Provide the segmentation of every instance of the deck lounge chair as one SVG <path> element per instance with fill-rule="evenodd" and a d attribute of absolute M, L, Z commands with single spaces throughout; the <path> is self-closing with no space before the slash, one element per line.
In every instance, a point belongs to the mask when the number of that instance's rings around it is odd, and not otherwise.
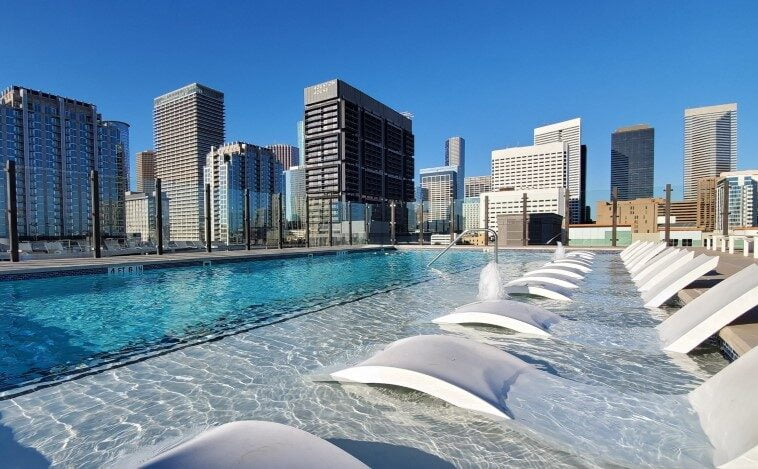
<path fill-rule="evenodd" d="M 490 300 L 471 303 L 459 307 L 449 314 L 437 318 L 432 321 L 438 324 L 484 324 L 508 329 L 518 332 L 527 333 L 545 337 L 550 336 L 549 329 L 552 325 L 560 321 L 560 316 L 538 306 L 510 300 Z"/>
<path fill-rule="evenodd" d="M 758 306 L 758 264 L 752 264 L 722 281 L 686 305 L 656 327 L 659 335 L 664 345 L 664 350 L 683 353 L 687 353 L 724 327 L 754 307 Z"/>
<path fill-rule="evenodd" d="M 561 301 L 571 301 L 571 292 L 567 289 L 560 287 L 556 285 L 540 283 L 528 284 L 504 286 L 503 292 L 511 296 L 516 295 L 523 295 L 534 296 Z"/>
<path fill-rule="evenodd" d="M 657 308 L 678 293 L 677 292 L 699 278 L 717 267 L 719 258 L 702 254 L 673 270 L 666 276 L 648 290 L 642 293 L 642 297 L 645 302 L 645 307 L 650 308 Z"/>
<path fill-rule="evenodd" d="M 532 285 L 539 284 L 546 285 L 544 284 L 553 285 L 570 290 L 577 289 L 577 285 L 571 281 L 564 278 L 560 278 L 556 275 L 552 274 L 539 274 L 541 275 L 524 276 L 517 278 L 506 283 L 505 286 L 520 285 Z"/>
<path fill-rule="evenodd" d="M 664 278 L 669 275 L 670 272 L 677 269 L 681 266 L 694 259 L 694 252 L 685 250 L 681 250 L 676 257 L 672 258 L 668 263 L 654 270 L 649 271 L 643 276 L 637 277 L 634 280 L 638 287 L 638 291 L 643 292 L 652 288 Z"/>
<path fill-rule="evenodd" d="M 148 469 L 263 468 L 280 469 L 330 468 L 341 469 L 364 469 L 368 467 L 350 454 L 330 443 L 307 432 L 278 423 L 261 421 L 240 421 L 225 424 L 202 433 L 194 438 L 177 446 L 149 461 L 141 467 Z"/>

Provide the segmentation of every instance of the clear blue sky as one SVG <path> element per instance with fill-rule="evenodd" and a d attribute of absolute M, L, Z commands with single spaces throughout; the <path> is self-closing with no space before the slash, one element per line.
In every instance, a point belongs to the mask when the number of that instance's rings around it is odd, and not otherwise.
<path fill-rule="evenodd" d="M 758 1 L 647 1 L 518 2 L 354 1 L 336 2 L 197 2 L 139 1 L 3 2 L 3 53 L 0 62 L 0 87 L 16 84 L 95 103 L 105 119 L 122 120 L 131 124 L 131 153 L 152 147 L 152 98 L 189 83 L 200 82 L 226 93 L 227 140 L 243 140 L 262 145 L 296 142 L 296 123 L 303 111 L 302 88 L 334 78 L 343 79 L 398 110 L 414 113 L 417 168 L 442 164 L 445 138 L 459 134 L 467 140 L 467 175 L 488 174 L 491 149 L 531 143 L 533 127 L 575 117 L 583 117 L 583 142 L 589 146 L 588 198 L 608 197 L 610 134 L 617 127 L 644 122 L 655 126 L 656 186 L 671 182 L 682 196 L 683 108 L 730 102 L 739 103 L 739 169 L 758 168 Z"/>

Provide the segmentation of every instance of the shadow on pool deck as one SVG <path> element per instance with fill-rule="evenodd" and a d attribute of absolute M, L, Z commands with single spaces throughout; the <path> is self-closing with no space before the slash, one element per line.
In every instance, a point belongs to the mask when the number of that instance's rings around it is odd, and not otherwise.
<path fill-rule="evenodd" d="M 327 440 L 350 454 L 371 468 L 391 468 L 395 469 L 410 468 L 414 469 L 435 468 L 454 468 L 452 464 L 438 457 L 415 448 L 386 443 L 354 440 L 337 438 Z"/>
<path fill-rule="evenodd" d="M 50 467 L 50 461 L 35 449 L 23 446 L 15 440 L 12 429 L 0 423 L 0 455 L 3 457 L 2 466 L 11 469 L 22 469 L 45 468 Z M 0 422 L 2 418 L 2 414 L 0 414 Z"/>

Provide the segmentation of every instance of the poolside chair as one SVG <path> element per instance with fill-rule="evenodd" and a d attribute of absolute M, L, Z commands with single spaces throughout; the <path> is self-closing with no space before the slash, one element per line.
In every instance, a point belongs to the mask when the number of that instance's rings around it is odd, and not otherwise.
<path fill-rule="evenodd" d="M 525 295 L 534 296 L 561 301 L 571 301 L 571 294 L 570 290 L 561 287 L 553 284 L 537 283 L 524 283 L 522 284 L 505 286 L 502 291 L 511 296 Z"/>
<path fill-rule="evenodd" d="M 642 255 L 636 258 L 627 265 L 627 268 L 631 274 L 635 273 L 646 265 L 647 262 L 656 256 L 667 248 L 666 243 L 657 243 L 654 247 L 647 251 Z"/>
<path fill-rule="evenodd" d="M 658 249 L 659 243 L 652 243 L 639 250 L 627 258 L 624 262 L 625 267 L 628 269 L 641 259 L 642 259 L 649 255 L 653 252 Z M 661 247 L 665 249 L 665 244 Z"/>
<path fill-rule="evenodd" d="M 23 253 L 30 254 L 33 252 L 32 244 L 29 242 L 20 242 L 18 247 L 19 253 Z"/>
<path fill-rule="evenodd" d="M 583 273 L 587 273 L 592 272 L 592 269 L 584 265 L 575 263 L 566 262 L 563 260 L 560 261 L 550 262 L 544 265 L 544 267 L 556 267 L 570 269 Z"/>
<path fill-rule="evenodd" d="M 673 270 L 666 276 L 648 290 L 642 292 L 642 297 L 645 302 L 645 307 L 650 308 L 657 308 L 678 293 L 678 291 L 684 288 L 691 283 L 717 267 L 719 258 L 714 256 L 713 257 L 702 254 Z"/>
<path fill-rule="evenodd" d="M 619 254 L 622 259 L 626 257 L 630 251 L 633 251 L 643 242 L 638 240 L 639 241 L 635 241 L 628 246 L 619 253 Z"/>
<path fill-rule="evenodd" d="M 636 282 L 636 279 L 645 275 L 650 272 L 665 266 L 667 262 L 677 257 L 683 250 L 675 248 L 668 248 L 651 259 L 643 266 L 635 272 L 631 274 L 632 276 L 632 280 Z"/>
<path fill-rule="evenodd" d="M 535 276 L 543 274 L 550 274 L 557 275 L 561 278 L 579 280 L 583 280 L 584 276 L 578 273 L 571 270 L 558 268 L 553 268 L 543 267 L 528 272 L 523 275 L 526 276 Z"/>
<path fill-rule="evenodd" d="M 503 403 L 504 384 L 509 383 L 512 387 L 518 378 L 525 375 L 540 374 L 539 370 L 514 356 L 495 347 L 458 337 L 437 335 L 424 335 L 397 340 L 370 358 L 355 366 L 332 373 L 333 378 L 344 383 L 383 384 L 413 389 L 441 399 L 453 405 L 500 419 L 511 419 Z"/>
<path fill-rule="evenodd" d="M 484 324 L 509 329 L 514 331 L 546 337 L 550 336 L 549 329 L 552 325 L 560 321 L 560 316 L 538 306 L 510 300 L 488 300 L 471 303 L 458 307 L 449 314 L 436 318 L 432 322 L 439 324 Z"/>
<path fill-rule="evenodd" d="M 697 413 L 704 432 L 709 438 L 714 448 L 713 462 L 716 467 L 742 468 L 755 467 L 758 460 L 758 404 L 755 391 L 758 387 L 758 347 L 755 347 L 724 368 L 688 394 L 688 399 Z"/>
<path fill-rule="evenodd" d="M 64 249 L 61 243 L 59 242 L 46 242 L 45 245 L 46 252 L 49 254 L 62 254 L 64 253 Z"/>
<path fill-rule="evenodd" d="M 643 292 L 648 290 L 657 284 L 672 271 L 694 259 L 694 252 L 685 250 L 680 250 L 677 254 L 666 263 L 654 269 L 649 270 L 643 275 L 633 278 L 633 280 L 638 287 L 638 291 Z"/>
<path fill-rule="evenodd" d="M 687 353 L 739 317 L 758 305 L 758 264 L 752 264 L 722 281 L 686 305 L 656 327 L 659 335 L 664 345 L 664 350 L 682 353 Z"/>
<path fill-rule="evenodd" d="M 553 285 L 570 290 L 577 289 L 578 287 L 575 283 L 565 278 L 561 278 L 554 274 L 538 274 L 540 275 L 523 276 L 507 282 L 505 285 L 506 287 L 516 285 Z"/>
<path fill-rule="evenodd" d="M 346 469 L 368 468 L 365 464 L 337 446 L 302 430 L 278 423 L 262 421 L 239 421 L 225 424 L 204 432 L 188 441 L 181 444 L 152 459 L 141 467 L 148 469 L 262 468 L 283 469 L 327 468 Z"/>

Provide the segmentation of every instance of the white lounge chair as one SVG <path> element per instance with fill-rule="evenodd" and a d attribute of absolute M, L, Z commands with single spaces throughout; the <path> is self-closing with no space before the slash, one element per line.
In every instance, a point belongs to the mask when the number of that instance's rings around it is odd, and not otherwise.
<path fill-rule="evenodd" d="M 592 269 L 586 266 L 580 264 L 574 263 L 570 263 L 562 260 L 548 263 L 543 266 L 546 267 L 555 267 L 568 268 L 583 273 L 587 273 L 592 272 Z"/>
<path fill-rule="evenodd" d="M 538 306 L 510 300 L 490 300 L 471 303 L 457 308 L 451 313 L 434 319 L 433 322 L 439 324 L 485 324 L 504 328 L 519 332 L 543 336 L 550 336 L 549 327 L 560 321 L 560 316 Z"/>
<path fill-rule="evenodd" d="M 620 253 L 620 257 L 624 262 L 641 249 L 642 249 L 650 243 L 646 242 L 637 242 L 636 244 L 634 243 L 628 248 Z"/>
<path fill-rule="evenodd" d="M 645 302 L 645 307 L 650 308 L 656 308 L 671 298 L 680 290 L 699 278 L 717 267 L 719 258 L 701 254 L 701 255 L 672 271 L 657 284 L 648 290 L 642 293 L 642 297 Z"/>
<path fill-rule="evenodd" d="M 525 284 L 523 285 L 516 285 L 506 286 L 503 288 L 503 292 L 509 295 L 521 295 L 536 296 L 561 301 L 572 301 L 570 295 L 571 295 L 570 291 L 555 285 L 545 284 Z"/>
<path fill-rule="evenodd" d="M 652 288 L 673 271 L 694 259 L 694 252 L 685 250 L 681 250 L 675 258 L 671 259 L 669 263 L 658 269 L 648 272 L 644 277 L 640 277 L 635 280 L 635 282 L 638 286 L 638 291 L 643 292 Z"/>
<path fill-rule="evenodd" d="M 368 467 L 350 454 L 330 443 L 307 432 L 278 423 L 261 421 L 239 421 L 225 424 L 202 433 L 194 438 L 177 446 L 149 461 L 141 467 L 148 469 L 256 468 L 287 469 L 324 468 L 364 469 Z"/>
<path fill-rule="evenodd" d="M 45 245 L 46 252 L 49 254 L 63 254 L 64 250 L 63 245 L 59 242 L 46 242 Z"/>
<path fill-rule="evenodd" d="M 654 247 L 635 259 L 635 260 L 630 262 L 627 266 L 628 271 L 633 274 L 643 268 L 647 263 L 649 261 L 657 255 L 666 249 L 666 243 L 657 243 Z"/>
<path fill-rule="evenodd" d="M 755 347 L 706 381 L 688 395 L 689 400 L 699 416 L 701 426 L 715 448 L 713 461 L 715 466 L 725 468 L 755 468 L 758 461 L 758 402 L 756 395 L 758 385 L 758 347 Z"/>
<path fill-rule="evenodd" d="M 638 240 L 639 241 L 635 241 L 628 246 L 619 253 L 620 257 L 623 259 L 627 256 L 630 251 L 633 251 L 643 242 Z"/>
<path fill-rule="evenodd" d="M 511 385 L 521 376 L 539 372 L 536 368 L 497 348 L 458 337 L 434 335 L 412 337 L 396 341 L 369 359 L 355 366 L 330 374 L 333 378 L 341 382 L 394 385 L 420 391 L 460 407 L 503 419 L 510 418 L 502 404 L 507 382 Z"/>
<path fill-rule="evenodd" d="M 576 289 L 579 287 L 570 281 L 562 279 L 550 274 L 541 274 L 543 275 L 527 276 L 523 276 L 510 281 L 505 284 L 505 286 L 522 285 L 553 285 L 570 290 Z"/>
<path fill-rule="evenodd" d="M 664 350 L 682 353 L 687 353 L 724 327 L 754 307 L 758 305 L 758 264 L 752 264 L 714 286 L 675 313 L 656 327 L 659 335 L 664 345 Z"/>
<path fill-rule="evenodd" d="M 628 258 L 624 262 L 624 264 L 627 269 L 637 261 L 645 256 L 655 249 L 657 245 L 653 243 L 644 247 L 633 254 Z"/>
<path fill-rule="evenodd" d="M 632 280 L 636 282 L 638 278 L 646 276 L 649 272 L 658 270 L 666 266 L 666 264 L 681 254 L 683 250 L 672 248 L 668 248 L 652 259 L 641 269 L 632 275 Z"/>
<path fill-rule="evenodd" d="M 571 270 L 558 268 L 551 268 L 543 267 L 528 272 L 523 275 L 526 276 L 534 276 L 544 274 L 549 274 L 558 275 L 562 277 L 566 277 L 569 279 L 581 280 L 584 279 L 584 276 L 578 273 Z"/>

